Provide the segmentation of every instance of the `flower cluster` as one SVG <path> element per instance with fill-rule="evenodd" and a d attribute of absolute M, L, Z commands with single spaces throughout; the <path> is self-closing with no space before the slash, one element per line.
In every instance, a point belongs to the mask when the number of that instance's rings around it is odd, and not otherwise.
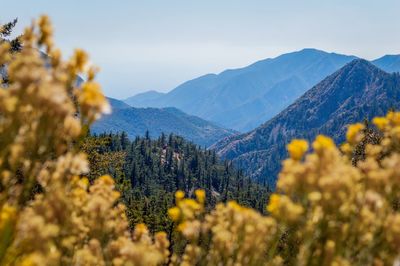
<path fill-rule="evenodd" d="M 178 252 L 174 253 L 171 259 L 171 265 L 280 265 L 283 260 L 278 256 L 275 257 L 274 249 L 277 249 L 277 227 L 273 218 L 263 216 L 255 211 L 251 209 L 243 207 L 232 201 L 225 204 L 220 203 L 208 214 L 204 214 L 203 207 L 205 194 L 203 190 L 196 190 L 196 200 L 192 199 L 185 199 L 183 193 L 179 191 L 176 194 L 177 207 L 174 207 L 169 210 L 169 215 L 177 224 L 177 229 L 185 240 L 181 243 L 187 243 L 182 253 Z"/>
<path fill-rule="evenodd" d="M 353 151 L 364 138 L 365 128 L 363 124 L 350 125 L 346 134 L 347 140 L 340 151 L 330 137 L 319 135 L 311 145 L 313 152 L 306 155 L 309 146 L 306 140 L 293 140 L 288 146 L 290 158 L 285 160 L 277 184 L 277 192 L 271 195 L 266 209 L 269 215 L 264 216 L 231 202 L 225 205 L 219 204 L 210 214 L 184 216 L 180 207 L 183 195 L 177 194 L 177 207 L 170 209 L 170 217 L 179 223 L 178 228 L 185 223 L 185 231 L 181 231 L 184 238 L 188 243 L 184 252 L 176 261 L 193 265 L 361 265 L 392 265 L 397 262 L 400 248 L 400 215 L 399 211 L 400 187 L 400 133 L 400 113 L 389 112 L 386 117 L 376 118 L 372 121 L 381 131 L 382 137 L 380 143 L 365 144 L 365 159 L 353 166 L 352 159 Z M 185 232 L 197 232 L 190 235 Z"/>
<path fill-rule="evenodd" d="M 392 265 L 399 255 L 400 245 L 398 238 L 398 227 L 397 223 L 399 218 L 398 208 L 400 177 L 398 166 L 400 162 L 399 152 L 400 130 L 400 113 L 389 112 L 385 118 L 376 118 L 372 121 L 381 131 L 383 137 L 380 144 L 367 144 L 365 148 L 366 158 L 354 167 L 352 163 L 352 150 L 362 141 L 364 125 L 360 124 L 349 125 L 346 136 L 348 141 L 342 146 L 344 154 L 335 146 L 332 140 L 324 136 L 318 136 L 312 145 L 314 153 L 305 156 L 304 161 L 300 161 L 297 156 L 293 156 L 284 162 L 284 166 L 279 177 L 277 188 L 281 194 L 272 195 L 267 209 L 280 225 L 283 225 L 291 237 L 284 244 L 283 249 L 298 250 L 295 254 L 285 259 L 294 264 L 301 264 L 306 261 L 319 265 L 329 265 L 333 264 L 348 265 Z M 288 221 L 292 215 L 290 223 Z"/>
<path fill-rule="evenodd" d="M 144 225 L 137 225 L 134 232 L 130 232 L 125 214 L 125 207 L 118 203 L 119 195 L 114 186 L 114 180 L 108 175 L 95 179 L 92 185 L 84 175 L 89 172 L 87 156 L 78 149 L 80 140 L 85 134 L 91 123 L 102 114 L 109 111 L 109 106 L 98 84 L 94 82 L 95 72 L 94 67 L 88 67 L 88 55 L 80 50 L 76 51 L 69 61 L 62 60 L 60 51 L 53 47 L 52 28 L 48 18 L 44 16 L 27 28 L 22 38 L 24 48 L 18 53 L 10 53 L 6 43 L 2 43 L 0 50 L 0 62 L 7 65 L 9 80 L 7 87 L 0 89 L 0 179 L 0 265 L 158 265 L 164 263 L 169 254 L 166 234 L 160 233 L 152 237 Z M 76 81 L 81 76 L 86 77 L 87 81 L 80 84 Z"/>

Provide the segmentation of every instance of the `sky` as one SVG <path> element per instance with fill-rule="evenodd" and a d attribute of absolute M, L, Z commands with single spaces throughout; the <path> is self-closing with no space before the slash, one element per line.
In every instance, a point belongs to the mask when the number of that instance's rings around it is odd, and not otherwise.
<path fill-rule="evenodd" d="M 305 48 L 316 48 L 327 51 L 354 55 L 368 59 L 374 59 L 386 54 L 400 54 L 400 0 L 394 0 L 190 0 L 106 0 L 71 0 L 65 1 L 43 0 L 0 0 L 0 23 L 5 23 L 18 16 L 19 22 L 15 33 L 21 33 L 24 27 L 41 14 L 49 14 L 54 25 L 56 45 L 61 48 L 66 56 L 70 55 L 75 48 L 83 48 L 90 54 L 92 62 L 100 67 L 101 71 L 98 78 L 106 95 L 121 99 L 149 90 L 168 91 L 186 81 L 208 73 L 218 73 L 224 70 L 246 66 L 256 61 Z"/>

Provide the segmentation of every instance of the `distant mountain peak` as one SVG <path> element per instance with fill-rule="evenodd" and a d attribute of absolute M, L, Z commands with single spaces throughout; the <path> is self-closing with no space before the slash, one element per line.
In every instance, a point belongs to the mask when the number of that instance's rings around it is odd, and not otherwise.
<path fill-rule="evenodd" d="M 141 92 L 136 94 L 135 96 L 139 95 L 150 94 L 162 94 L 162 93 L 155 90 L 148 90 L 150 91 Z"/>
<path fill-rule="evenodd" d="M 287 156 L 285 145 L 295 138 L 303 138 L 311 141 L 319 134 L 324 134 L 332 137 L 337 143 L 341 143 L 344 139 L 347 125 L 377 116 L 382 116 L 391 108 L 400 109 L 400 75 L 386 73 L 366 60 L 358 59 L 352 61 L 313 87 L 302 96 L 276 116 L 249 133 L 226 138 L 213 146 L 223 158 L 230 159 L 249 174 L 261 181 L 267 179 L 272 185 L 280 168 L 279 162 Z"/>
<path fill-rule="evenodd" d="M 370 61 L 360 58 L 356 58 L 349 63 L 345 65 L 342 69 L 343 70 L 345 70 L 349 68 L 358 67 L 376 68 L 377 67 L 370 62 Z"/>
<path fill-rule="evenodd" d="M 241 68 L 226 70 L 218 74 L 207 74 L 185 82 L 164 95 L 137 95 L 124 101 L 134 107 L 166 107 L 173 106 L 187 113 L 212 121 L 225 127 L 241 131 L 247 131 L 252 129 L 274 116 L 290 104 L 308 89 L 355 58 L 351 56 L 329 53 L 313 48 L 308 48 L 301 50 L 281 55 L 277 57 L 262 60 Z"/>
<path fill-rule="evenodd" d="M 326 54 L 330 54 L 327 52 L 319 49 L 313 48 L 304 48 L 296 52 L 301 53 L 315 53 Z"/>
<path fill-rule="evenodd" d="M 339 75 L 347 75 L 352 72 L 365 72 L 365 74 L 370 74 L 373 72 L 387 73 L 381 69 L 373 64 L 371 62 L 364 59 L 362 59 L 358 58 L 353 60 L 337 71 L 338 76 Z"/>

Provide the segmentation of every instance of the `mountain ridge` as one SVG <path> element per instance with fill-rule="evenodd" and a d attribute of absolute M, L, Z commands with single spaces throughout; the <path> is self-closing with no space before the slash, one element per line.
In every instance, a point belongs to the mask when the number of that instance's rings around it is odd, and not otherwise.
<path fill-rule="evenodd" d="M 218 74 L 208 74 L 192 79 L 181 84 L 169 92 L 156 94 L 152 91 L 147 94 L 141 93 L 125 100 L 128 104 L 139 107 L 164 107 L 173 106 L 186 112 L 220 124 L 228 128 L 233 128 L 244 133 L 254 128 L 273 117 L 299 97 L 308 89 L 352 60 L 359 57 L 349 55 L 345 55 L 333 52 L 327 52 L 313 48 L 306 48 L 301 50 L 257 61 L 244 67 L 224 70 Z M 400 72 L 400 55 L 385 55 L 370 62 L 387 72 Z M 310 61 L 304 65 L 298 63 L 306 60 Z M 260 73 L 264 77 L 260 78 L 254 73 Z M 294 66 L 299 68 L 294 71 Z M 150 99 L 142 100 L 149 97 Z"/>
<path fill-rule="evenodd" d="M 106 132 L 118 132 L 125 131 L 130 138 L 138 136 L 144 136 L 147 130 L 152 137 L 157 137 L 163 133 L 168 134 L 172 133 L 183 137 L 199 145 L 207 147 L 219 140 L 227 136 L 238 133 L 235 131 L 223 128 L 215 124 L 195 116 L 189 115 L 174 107 L 158 108 L 135 108 L 128 105 L 121 101 L 109 97 L 108 99 L 112 107 L 112 113 L 103 117 L 92 125 L 91 132 L 98 134 Z"/>
<path fill-rule="evenodd" d="M 332 137 L 338 144 L 344 140 L 346 125 L 376 116 L 384 115 L 390 108 L 400 108 L 400 74 L 388 74 L 364 59 L 356 59 L 326 78 L 308 91 L 277 115 L 257 128 L 247 133 L 225 138 L 212 146 L 222 158 L 229 159 L 256 179 L 260 181 L 265 178 L 272 185 L 280 168 L 279 162 L 287 156 L 286 145 L 294 138 L 304 138 L 311 141 L 318 134 L 325 134 Z"/>
<path fill-rule="evenodd" d="M 400 70 L 400 54 L 396 55 L 392 54 L 394 55 L 385 55 L 370 62 L 387 72 L 399 72 Z"/>
<path fill-rule="evenodd" d="M 154 98 L 149 101 L 140 101 L 139 107 L 149 106 L 154 107 L 162 107 L 173 106 L 186 112 L 240 131 L 247 131 L 267 120 L 291 103 L 307 89 L 348 62 L 355 58 L 354 56 L 341 55 L 336 53 L 328 53 L 321 50 L 308 48 L 299 51 L 257 61 L 245 67 L 225 70 L 218 74 L 207 74 L 183 83 L 164 95 Z M 280 103 L 274 99 L 276 95 L 281 99 Z M 132 104 L 133 99 L 125 101 Z M 246 106 L 253 106 L 249 110 Z M 285 87 L 289 87 L 286 92 Z"/>

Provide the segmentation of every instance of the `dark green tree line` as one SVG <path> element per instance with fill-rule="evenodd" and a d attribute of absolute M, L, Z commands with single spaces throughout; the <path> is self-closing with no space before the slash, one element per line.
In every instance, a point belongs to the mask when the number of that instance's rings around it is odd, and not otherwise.
<path fill-rule="evenodd" d="M 88 137 L 83 144 L 84 150 L 88 153 L 92 170 L 97 174 L 111 173 L 117 181 L 118 188 L 122 193 L 122 198 L 128 208 L 127 212 L 131 225 L 141 222 L 147 223 L 152 231 L 167 230 L 172 223 L 167 216 L 167 210 L 174 204 L 174 193 L 178 190 L 184 191 L 187 196 L 193 197 L 195 189 L 201 188 L 206 191 L 207 199 L 207 208 L 212 208 L 218 202 L 224 202 L 230 200 L 235 200 L 241 204 L 264 211 L 269 191 L 268 187 L 256 183 L 244 175 L 241 171 L 234 168 L 230 162 L 221 161 L 213 151 L 204 149 L 178 136 L 172 135 L 167 136 L 163 134 L 156 140 L 150 139 L 149 134 L 130 141 L 125 133 L 118 134 L 104 134 Z"/>

